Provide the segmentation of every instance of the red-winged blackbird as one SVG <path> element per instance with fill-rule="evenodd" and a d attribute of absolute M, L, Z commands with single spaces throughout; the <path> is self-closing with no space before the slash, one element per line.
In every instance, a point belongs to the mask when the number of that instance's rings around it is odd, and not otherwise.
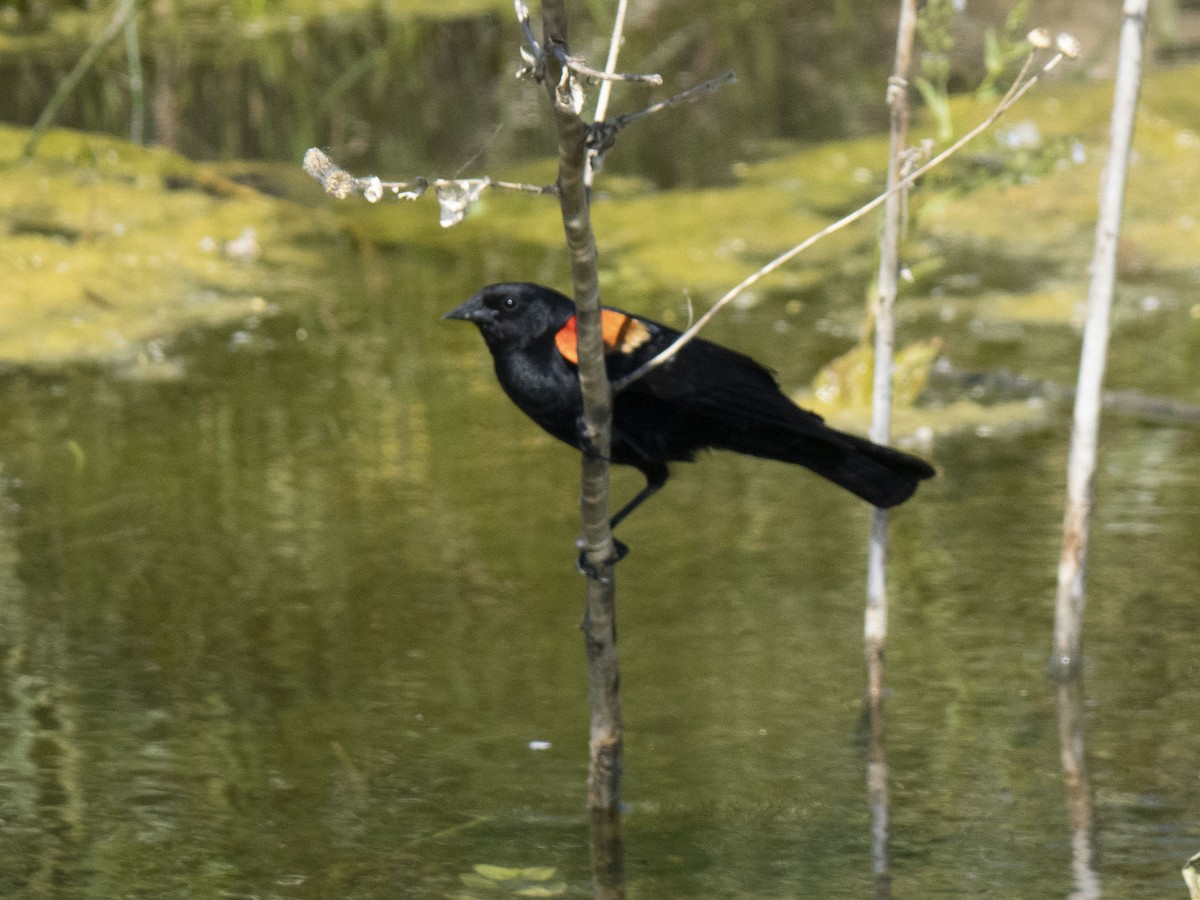
<path fill-rule="evenodd" d="M 695 338 L 669 360 L 618 392 L 614 398 L 611 461 L 636 467 L 646 476 L 647 486 L 611 518 L 614 527 L 667 481 L 670 461 L 691 461 L 698 449 L 717 448 L 802 465 L 880 508 L 891 508 L 912 496 L 920 481 L 935 475 L 933 468 L 919 458 L 828 427 L 821 417 L 794 404 L 780 389 L 771 372 L 751 358 L 711 342 Z M 553 290 L 530 282 L 489 285 L 442 318 L 468 320 L 478 326 L 491 352 L 500 384 L 518 407 L 550 434 L 586 453 L 581 427 L 582 401 L 577 370 L 576 329 L 573 301 Z M 608 375 L 614 381 L 633 371 L 672 343 L 680 333 L 662 324 L 607 307 L 601 313 Z"/>

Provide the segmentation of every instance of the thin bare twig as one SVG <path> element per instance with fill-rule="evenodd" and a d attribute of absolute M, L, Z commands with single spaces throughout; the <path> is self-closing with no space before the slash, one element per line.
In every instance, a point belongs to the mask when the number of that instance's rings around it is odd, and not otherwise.
<path fill-rule="evenodd" d="M 686 101 L 693 99 L 701 94 L 714 91 L 728 84 L 736 81 L 736 74 L 731 70 L 685 90 L 664 100 L 657 102 L 642 110 L 617 117 L 610 123 L 623 127 L 641 118 Z"/>
<path fill-rule="evenodd" d="M 534 33 L 530 21 L 530 15 L 528 7 L 524 0 L 514 0 L 515 12 L 525 37 L 539 63 L 543 57 L 543 50 Z"/>
<path fill-rule="evenodd" d="M 548 50 L 564 69 L 603 83 L 612 82 L 636 82 L 660 85 L 664 82 L 661 75 L 651 73 L 645 74 L 615 73 L 615 55 L 610 47 L 609 62 L 604 72 L 588 66 L 581 58 L 571 56 L 562 45 L 549 42 L 545 48 L 539 43 L 532 29 L 528 7 L 524 0 L 514 0 L 514 6 L 517 18 L 527 42 L 533 50 L 534 59 L 532 64 L 535 77 L 540 75 L 544 67 L 545 54 Z M 618 16 L 618 28 L 623 27 L 623 13 Z M 614 30 L 614 46 L 618 43 L 619 31 Z"/>
<path fill-rule="evenodd" d="M 550 49 L 562 66 L 583 76 L 600 81 L 625 82 L 637 82 L 660 86 L 663 82 L 661 75 L 652 73 L 642 74 L 608 72 L 597 70 L 589 66 L 580 58 L 571 56 L 560 46 L 556 45 Z"/>
<path fill-rule="evenodd" d="M 428 179 L 420 178 L 410 181 L 383 181 L 376 176 L 357 177 L 341 168 L 320 148 L 310 148 L 305 155 L 303 163 L 304 170 L 321 184 L 325 191 L 340 200 L 352 195 L 361 195 L 371 202 L 377 202 L 385 192 L 392 192 L 398 199 L 414 200 L 422 196 L 432 187 L 435 191 L 458 190 L 473 192 L 476 196 L 488 187 L 552 196 L 558 192 L 555 185 L 540 186 L 494 179 L 485 176 L 480 178 Z"/>
<path fill-rule="evenodd" d="M 884 203 L 891 195 L 906 190 L 918 179 L 944 162 L 989 128 L 1047 73 L 1073 54 L 1064 48 L 1058 51 L 1039 71 L 1014 90 L 1010 89 L 1002 103 L 978 125 L 946 149 L 904 177 L 891 189 L 882 193 L 857 210 L 840 219 L 781 254 L 741 282 L 725 294 L 673 343 L 633 372 L 612 383 L 613 391 L 620 391 L 655 368 L 665 363 L 696 337 L 698 333 L 718 312 L 746 290 L 793 259 L 819 241 L 861 219 Z"/>
<path fill-rule="evenodd" d="M 460 177 L 462 173 L 475 163 L 500 133 L 503 128 L 503 123 L 498 123 L 488 137 L 470 157 L 459 166 L 452 177 L 456 179 Z"/>
<path fill-rule="evenodd" d="M 608 121 L 596 121 L 589 129 L 588 144 L 589 150 L 594 160 L 600 160 L 613 145 L 620 131 L 637 120 L 675 105 L 695 98 L 702 94 L 715 91 L 725 85 L 736 81 L 736 76 L 731 70 L 636 112 L 625 114 Z"/>

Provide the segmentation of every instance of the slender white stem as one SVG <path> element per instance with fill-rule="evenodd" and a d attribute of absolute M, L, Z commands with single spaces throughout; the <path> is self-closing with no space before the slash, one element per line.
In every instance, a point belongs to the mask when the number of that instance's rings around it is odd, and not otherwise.
<path fill-rule="evenodd" d="M 623 33 L 628 3 L 627 0 L 619 0 L 613 27 L 612 34 L 604 71 L 609 74 L 615 73 L 621 45 L 623 40 Z M 601 83 L 597 99 L 594 121 L 603 121 L 606 115 L 608 103 L 611 92 L 612 81 L 605 79 Z"/>
<path fill-rule="evenodd" d="M 902 0 L 893 74 L 888 83 L 887 100 L 890 111 L 890 131 L 887 179 L 888 191 L 880 240 L 880 256 L 874 310 L 875 331 L 872 406 L 870 438 L 877 443 L 886 444 L 890 438 L 895 326 L 894 305 L 898 291 L 899 251 L 905 203 L 905 193 L 893 189 L 904 180 L 904 161 L 907 151 L 909 114 L 908 97 L 908 77 L 916 29 L 917 9 L 916 0 Z M 873 508 L 869 536 L 867 584 L 867 602 L 864 620 L 864 635 L 868 654 L 881 654 L 887 631 L 887 613 L 886 571 L 888 548 L 888 511 L 881 508 Z"/>
<path fill-rule="evenodd" d="M 1056 603 L 1053 665 L 1060 675 L 1068 675 L 1078 670 L 1082 649 L 1082 620 L 1085 602 L 1084 580 L 1102 390 L 1110 328 L 1110 315 L 1115 283 L 1118 241 L 1141 78 L 1147 0 L 1125 0 L 1111 124 L 1110 153 L 1101 178 L 1099 208 L 1086 318 L 1072 430 L 1062 553 L 1059 565 Z"/>

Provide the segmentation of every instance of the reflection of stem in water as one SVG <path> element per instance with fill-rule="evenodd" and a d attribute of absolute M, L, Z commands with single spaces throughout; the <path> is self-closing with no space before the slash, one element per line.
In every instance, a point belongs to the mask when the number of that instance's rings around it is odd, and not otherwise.
<path fill-rule="evenodd" d="M 868 694 L 868 709 L 870 729 L 870 742 L 868 754 L 867 787 L 871 826 L 872 870 L 875 888 L 874 897 L 879 900 L 890 898 L 890 870 L 888 852 L 888 772 L 885 755 L 884 738 L 884 717 L 882 692 L 883 672 L 882 647 L 873 647 L 867 655 L 869 689 Z"/>
<path fill-rule="evenodd" d="M 618 809 L 592 810 L 589 816 L 589 838 L 593 893 L 595 900 L 623 900 L 625 893 L 623 862 L 623 851 L 620 828 L 620 813 Z"/>
<path fill-rule="evenodd" d="M 1071 895 L 1072 900 L 1092 900 L 1101 896 L 1099 877 L 1093 868 L 1093 833 L 1089 781 L 1085 765 L 1084 746 L 1083 692 L 1081 679 L 1073 678 L 1060 683 L 1057 690 L 1060 749 L 1066 792 L 1067 807 L 1072 831 L 1072 865 L 1075 889 Z"/>

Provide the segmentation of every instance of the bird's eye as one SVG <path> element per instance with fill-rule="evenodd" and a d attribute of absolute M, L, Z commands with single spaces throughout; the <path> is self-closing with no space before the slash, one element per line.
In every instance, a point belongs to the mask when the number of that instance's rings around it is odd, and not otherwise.
<path fill-rule="evenodd" d="M 506 296 L 503 301 L 503 308 L 510 311 L 516 308 L 516 300 L 511 296 Z"/>

